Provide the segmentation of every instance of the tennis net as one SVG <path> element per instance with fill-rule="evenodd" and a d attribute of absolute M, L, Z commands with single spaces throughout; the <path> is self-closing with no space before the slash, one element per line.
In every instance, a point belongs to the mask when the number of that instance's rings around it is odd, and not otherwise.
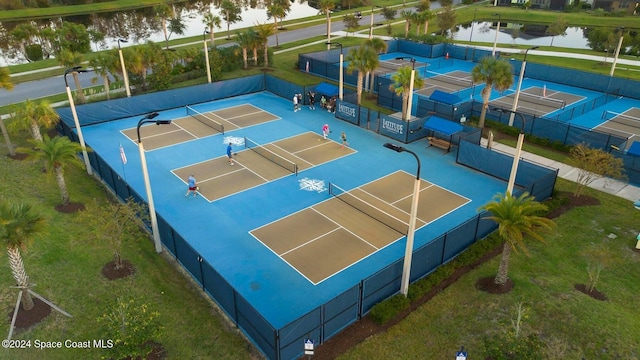
<path fill-rule="evenodd" d="M 450 75 L 442 74 L 438 74 L 436 75 L 431 77 L 430 79 L 447 83 L 455 85 L 466 88 L 473 87 L 473 83 L 472 81 L 468 79 L 455 77 Z"/>
<path fill-rule="evenodd" d="M 329 183 L 329 193 L 337 199 L 375 220 L 395 231 L 403 235 L 407 235 L 408 229 L 408 224 L 392 215 L 360 198 L 356 197 L 354 194 L 343 189 L 332 183 Z"/>
<path fill-rule="evenodd" d="M 224 134 L 224 126 L 220 123 L 216 121 L 209 116 L 205 114 L 201 113 L 190 106 L 186 104 L 186 113 L 200 122 L 206 125 L 223 134 Z"/>
<path fill-rule="evenodd" d="M 519 100 L 528 102 L 540 105 L 547 106 L 560 109 L 564 109 L 566 105 L 564 100 L 547 97 L 528 93 L 524 92 L 520 92 L 519 96 Z"/>
<path fill-rule="evenodd" d="M 276 164 L 297 175 L 298 171 L 298 167 L 297 164 L 281 156 L 249 139 L 245 137 L 244 142 L 245 148 L 249 149 L 259 155 Z"/>
<path fill-rule="evenodd" d="M 605 110 L 603 114 L 603 119 L 609 121 L 637 128 L 640 128 L 640 118 L 634 117 L 632 116 L 614 112 L 607 110 Z"/>
<path fill-rule="evenodd" d="M 380 60 L 378 66 L 382 68 L 396 72 L 395 71 L 402 67 L 407 66 L 418 71 L 419 68 L 427 65 L 426 63 L 416 62 L 413 65 L 411 61 L 403 60 Z"/>

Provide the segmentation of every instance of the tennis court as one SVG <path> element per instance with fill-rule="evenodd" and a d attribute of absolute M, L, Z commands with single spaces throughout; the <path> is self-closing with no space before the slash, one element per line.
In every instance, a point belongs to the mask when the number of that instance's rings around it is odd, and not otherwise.
<path fill-rule="evenodd" d="M 607 110 L 603 110 L 602 119 L 606 121 L 595 127 L 595 129 L 618 136 L 626 138 L 636 137 L 640 135 L 640 108 L 632 107 L 621 113 Z"/>
<path fill-rule="evenodd" d="M 334 184 L 330 184 L 328 191 L 331 198 L 251 231 L 253 236 L 308 280 L 315 285 L 321 282 L 406 236 L 408 230 L 413 184 L 416 177 L 403 171 L 398 171 L 366 184 L 347 191 Z M 421 179 L 416 230 L 468 203 L 470 199 Z"/>
<path fill-rule="evenodd" d="M 330 140 L 324 140 L 320 135 L 310 132 L 262 145 L 246 137 L 242 139 L 245 149 L 234 153 L 234 166 L 230 166 L 226 155 L 176 169 L 170 171 L 186 184 L 189 176 L 193 174 L 198 181 L 199 194 L 210 202 L 290 175 L 297 175 L 299 171 L 347 156 L 357 151 Z M 226 138 L 222 145 L 230 140 Z"/>
<path fill-rule="evenodd" d="M 518 99 L 517 112 L 538 116 L 548 114 L 560 109 L 564 109 L 567 106 L 578 102 L 584 99 L 585 97 L 572 94 L 545 87 L 532 86 L 520 91 Z M 515 100 L 515 90 L 508 90 L 506 95 L 490 101 L 490 106 L 494 106 L 511 109 Z"/>
<path fill-rule="evenodd" d="M 458 70 L 450 72 L 444 73 L 435 72 L 431 71 L 427 72 L 427 77 L 425 79 L 423 88 L 415 92 L 425 96 L 430 96 L 436 89 L 447 93 L 454 94 L 459 93 L 460 90 L 474 88 L 474 85 L 469 72 Z"/>
<path fill-rule="evenodd" d="M 250 104 L 242 104 L 236 106 L 212 111 L 198 110 L 199 106 L 185 106 L 184 111 L 187 116 L 179 117 L 172 120 L 171 124 L 153 127 L 147 126 L 140 128 L 140 138 L 143 142 L 146 150 L 153 150 L 180 143 L 219 134 L 223 134 L 227 131 L 231 131 L 279 119 L 277 116 Z M 137 142 L 138 136 L 137 127 L 123 130 L 122 133 L 132 141 Z"/>

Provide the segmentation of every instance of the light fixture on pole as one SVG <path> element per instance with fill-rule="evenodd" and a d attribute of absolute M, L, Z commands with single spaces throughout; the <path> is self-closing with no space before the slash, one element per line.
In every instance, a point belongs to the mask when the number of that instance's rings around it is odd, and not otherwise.
<path fill-rule="evenodd" d="M 374 17 L 374 9 L 380 7 L 376 5 L 375 5 L 373 6 L 372 7 L 370 17 L 370 26 L 369 39 L 370 41 L 373 37 L 373 33 Z"/>
<path fill-rule="evenodd" d="M 620 36 L 619 40 L 615 53 L 610 72 L 610 76 L 613 76 L 615 71 L 616 66 L 619 54 L 623 41 L 624 36 L 623 30 L 624 32 L 624 27 L 620 27 L 616 29 L 621 31 L 620 32 Z"/>
<path fill-rule="evenodd" d="M 407 110 L 403 120 L 408 121 L 409 121 L 411 117 L 412 107 L 413 90 L 415 79 L 415 58 L 405 57 L 398 57 L 397 60 L 406 60 L 408 59 L 412 64 L 412 70 L 410 78 L 409 91 L 409 93 L 407 101 Z"/>
<path fill-rule="evenodd" d="M 143 124 L 152 122 L 158 125 L 170 124 L 172 120 L 152 120 L 159 115 L 155 112 L 145 116 L 138 122 L 137 127 L 138 147 L 140 156 L 143 175 L 147 196 L 150 218 L 155 249 L 157 253 L 162 253 L 162 245 L 160 239 L 154 203 L 151 189 L 144 148 L 140 133 L 140 128 Z"/>
<path fill-rule="evenodd" d="M 492 53 L 492 56 L 495 57 L 496 50 L 498 37 L 499 31 L 500 31 L 501 15 L 497 13 L 496 13 L 492 15 L 494 16 L 498 16 L 497 28 L 496 31 L 495 36 Z"/>
<path fill-rule="evenodd" d="M 125 43 L 129 42 L 127 40 L 123 39 L 118 39 L 118 47 L 119 57 L 121 65 L 123 76 L 123 77 L 125 84 L 125 89 L 127 96 L 128 97 L 132 96 L 131 95 L 129 84 L 128 74 L 127 74 L 124 61 L 122 50 L 120 44 L 121 42 Z"/>
<path fill-rule="evenodd" d="M 342 43 L 334 42 L 327 42 L 326 44 L 330 47 L 335 45 L 340 47 L 339 69 L 339 99 L 343 101 L 343 84 L 344 78 L 343 73 L 344 75 L 343 62 L 343 48 Z"/>
<path fill-rule="evenodd" d="M 210 33 L 209 30 L 205 29 L 203 33 L 203 42 L 205 55 L 206 65 L 207 76 L 208 84 L 212 82 L 210 66 L 208 49 L 206 35 Z"/>
<path fill-rule="evenodd" d="M 513 188 L 514 188 L 518 165 L 520 157 L 522 152 L 522 148 L 525 134 L 524 135 L 525 120 L 524 115 L 520 113 L 511 110 L 507 110 L 499 108 L 494 108 L 491 110 L 503 113 L 508 112 L 512 114 L 518 114 L 521 118 L 521 130 L 519 134 L 516 147 L 516 151 L 514 157 L 510 174 L 506 191 L 510 195 L 512 195 Z"/>
<path fill-rule="evenodd" d="M 87 70 L 83 70 L 81 66 L 77 66 L 65 70 L 64 74 L 64 78 L 66 90 L 71 110 L 75 125 L 77 131 L 80 144 L 82 149 L 83 157 L 87 172 L 90 175 L 92 175 L 92 170 L 87 151 L 81 128 L 75 106 L 71 90 L 68 84 L 67 78 L 67 74 L 75 72 L 80 73 L 87 72 Z"/>
<path fill-rule="evenodd" d="M 410 214 L 409 227 L 407 235 L 407 243 L 406 243 L 400 292 L 406 297 L 408 293 L 412 257 L 415 231 L 420 189 L 420 173 L 421 163 L 419 158 L 416 153 L 401 146 L 385 142 L 384 147 L 399 152 L 407 152 L 413 155 L 417 162 L 417 169 L 416 178 L 414 184 L 414 188 Z"/>
<path fill-rule="evenodd" d="M 533 47 L 526 49 L 524 53 L 524 58 L 521 66 L 519 78 L 517 86 L 511 113 L 509 119 L 508 125 L 512 127 L 517 108 L 519 97 L 524 76 L 525 72 L 526 62 L 527 55 L 529 50 L 537 49 L 540 46 L 533 46 Z"/>

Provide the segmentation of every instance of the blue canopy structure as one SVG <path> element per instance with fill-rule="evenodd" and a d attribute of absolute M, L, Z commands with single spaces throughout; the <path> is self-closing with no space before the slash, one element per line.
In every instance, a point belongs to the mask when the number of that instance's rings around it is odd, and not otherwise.
<path fill-rule="evenodd" d="M 448 152 L 449 152 L 454 142 L 454 134 L 461 132 L 465 129 L 463 126 L 459 124 L 436 116 L 432 116 L 427 120 L 423 126 L 428 132 L 428 139 L 430 146 L 436 146 L 442 148 Z"/>
<path fill-rule="evenodd" d="M 339 88 L 336 86 L 323 82 L 322 82 L 315 87 L 315 92 L 329 97 L 338 96 L 339 94 Z"/>
<path fill-rule="evenodd" d="M 434 90 L 432 94 L 429 97 L 430 100 L 450 105 L 454 105 L 462 102 L 462 99 L 456 95 L 451 94 L 438 90 Z"/>

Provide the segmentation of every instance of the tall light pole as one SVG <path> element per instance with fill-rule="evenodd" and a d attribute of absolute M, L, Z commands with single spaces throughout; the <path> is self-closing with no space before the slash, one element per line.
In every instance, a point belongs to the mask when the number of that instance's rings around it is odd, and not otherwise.
<path fill-rule="evenodd" d="M 409 95 L 407 101 L 407 111 L 404 115 L 405 118 L 402 120 L 409 121 L 411 117 L 412 106 L 413 90 L 415 78 L 415 58 L 402 57 L 398 57 L 397 60 L 405 60 L 409 59 L 412 64 L 412 70 L 410 78 L 409 91 Z"/>
<path fill-rule="evenodd" d="M 150 183 L 144 147 L 140 135 L 140 128 L 143 124 L 152 122 L 157 125 L 170 124 L 172 120 L 151 120 L 158 116 L 158 112 L 154 112 L 140 119 L 137 125 L 137 129 L 138 145 L 142 168 L 145 187 L 147 195 L 153 237 L 156 253 L 162 253 L 162 245 L 160 239 L 154 203 Z"/>
<path fill-rule="evenodd" d="M 123 77 L 125 84 L 125 90 L 128 97 L 132 96 L 131 95 L 128 76 L 125 66 L 122 50 L 120 44 L 121 42 L 125 43 L 129 41 L 122 39 L 118 39 L 118 47 L 119 57 L 121 65 L 123 76 Z"/>
<path fill-rule="evenodd" d="M 80 144 L 82 149 L 83 157 L 87 172 L 90 175 L 92 175 L 92 170 L 87 151 L 81 128 L 75 106 L 71 90 L 68 84 L 67 78 L 67 74 L 75 72 L 81 73 L 83 72 L 87 72 L 87 70 L 83 70 L 81 66 L 77 66 L 65 70 L 64 74 L 64 78 L 66 90 L 75 125 L 77 131 Z"/>
<path fill-rule="evenodd" d="M 206 35 L 210 33 L 209 30 L 205 29 L 203 33 L 203 41 L 205 56 L 206 63 L 206 67 L 208 83 L 212 82 L 210 66 L 208 50 Z"/>
<path fill-rule="evenodd" d="M 373 37 L 373 33 L 374 17 L 374 9 L 378 7 L 380 7 L 376 5 L 373 5 L 371 10 L 370 19 L 370 26 L 369 39 L 370 41 Z"/>
<path fill-rule="evenodd" d="M 615 53 L 612 65 L 610 72 L 610 76 L 613 76 L 615 71 L 616 66 L 619 54 L 623 41 L 624 36 L 623 30 L 624 32 L 624 27 L 620 27 L 616 30 L 620 30 L 620 36 L 618 44 Z"/>
<path fill-rule="evenodd" d="M 518 137 L 516 148 L 516 152 L 514 157 L 506 191 L 508 194 L 512 195 L 513 188 L 514 188 L 517 171 L 519 160 L 522 152 L 522 148 L 525 134 L 524 135 L 525 120 L 524 115 L 520 113 L 511 110 L 507 110 L 499 108 L 493 108 L 492 110 L 502 113 L 508 112 L 512 114 L 518 114 L 521 118 L 521 130 Z"/>
<path fill-rule="evenodd" d="M 326 44 L 330 47 L 335 45 L 340 47 L 339 69 L 339 99 L 343 101 L 343 75 L 344 71 L 343 66 L 343 47 L 341 43 L 333 42 L 327 42 Z"/>
<path fill-rule="evenodd" d="M 496 13 L 492 15 L 494 16 L 498 16 L 498 20 L 496 32 L 494 42 L 492 53 L 492 56 L 495 57 L 496 50 L 498 37 L 499 31 L 500 31 L 501 15 L 497 13 Z"/>
<path fill-rule="evenodd" d="M 519 97 L 524 76 L 525 72 L 526 62 L 527 55 L 529 50 L 537 49 L 540 46 L 533 46 L 533 47 L 526 49 L 524 53 L 524 58 L 521 66 L 519 78 L 517 86 L 513 104 L 511 113 L 509 119 L 508 125 L 512 127 L 517 108 Z"/>
<path fill-rule="evenodd" d="M 418 206 L 420 189 L 420 173 L 421 163 L 419 158 L 416 153 L 401 146 L 385 142 L 384 147 L 399 152 L 407 152 L 413 155 L 417 162 L 417 169 L 416 178 L 414 184 L 414 188 L 410 214 L 409 227 L 407 237 L 401 282 L 400 292 L 407 297 L 410 278 L 411 263 L 412 257 L 417 214 L 417 210 Z"/>

